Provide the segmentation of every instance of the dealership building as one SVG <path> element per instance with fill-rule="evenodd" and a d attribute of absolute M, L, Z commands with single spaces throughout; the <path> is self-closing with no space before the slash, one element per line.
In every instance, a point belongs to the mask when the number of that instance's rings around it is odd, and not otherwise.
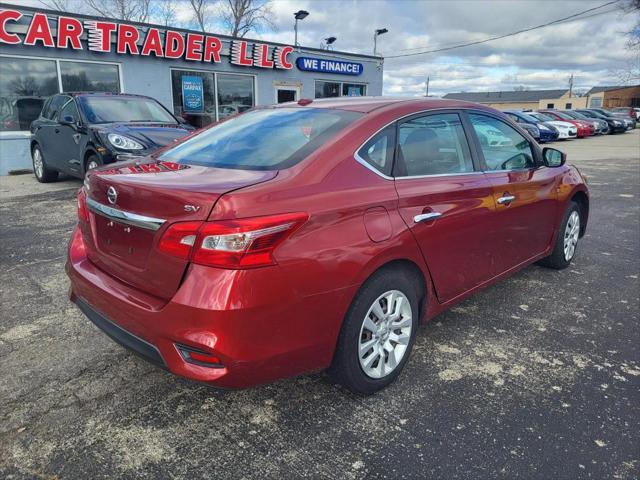
<path fill-rule="evenodd" d="M 83 91 L 102 91 L 148 95 L 160 101 L 167 109 L 199 128 L 254 106 L 316 98 L 344 96 L 382 95 L 383 62 L 381 57 L 271 43 L 202 32 L 4 4 L 0 4 L 0 175 L 31 168 L 29 125 L 38 115 L 45 98 L 60 92 Z"/>

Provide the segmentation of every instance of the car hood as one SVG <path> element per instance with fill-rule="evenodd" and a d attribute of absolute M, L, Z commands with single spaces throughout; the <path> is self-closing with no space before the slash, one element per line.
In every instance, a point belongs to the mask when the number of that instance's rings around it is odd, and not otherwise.
<path fill-rule="evenodd" d="M 104 135 L 111 133 L 119 134 L 133 139 L 144 145 L 147 148 L 157 148 L 165 146 L 193 131 L 182 125 L 155 123 L 112 123 L 108 124 L 93 125 L 93 128 Z"/>

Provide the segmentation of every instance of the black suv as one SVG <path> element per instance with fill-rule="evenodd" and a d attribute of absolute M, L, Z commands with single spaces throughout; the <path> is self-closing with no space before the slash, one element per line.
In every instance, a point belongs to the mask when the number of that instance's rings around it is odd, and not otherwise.
<path fill-rule="evenodd" d="M 101 165 L 138 156 L 145 156 L 189 133 L 195 129 L 183 120 L 173 115 L 155 99 L 140 95 L 101 93 L 62 93 L 51 97 L 45 102 L 39 117 L 31 123 L 31 149 L 34 172 L 38 182 L 49 182 L 55 180 L 60 171 L 83 179 L 86 171 Z"/>

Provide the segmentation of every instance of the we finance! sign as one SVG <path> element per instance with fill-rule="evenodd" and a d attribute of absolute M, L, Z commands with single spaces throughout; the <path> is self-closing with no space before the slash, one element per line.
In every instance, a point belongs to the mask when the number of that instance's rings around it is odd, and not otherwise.
<path fill-rule="evenodd" d="M 58 49 L 86 50 L 103 53 L 108 52 L 125 55 L 153 56 L 165 59 L 183 59 L 187 61 L 217 63 L 221 62 L 221 55 L 228 54 L 230 63 L 240 66 L 290 70 L 294 65 L 288 59 L 294 48 L 290 46 L 273 46 L 236 39 L 230 40 L 228 50 L 223 48 L 223 40 L 217 36 L 194 32 L 187 32 L 114 22 L 109 20 L 85 19 L 47 14 L 39 12 L 23 12 L 12 9 L 0 9 L 0 43 L 14 45 L 37 46 Z"/>
<path fill-rule="evenodd" d="M 363 70 L 363 66 L 361 63 L 310 57 L 299 57 L 296 62 L 298 69 L 305 71 L 309 71 L 326 73 L 350 75 L 360 75 Z"/>

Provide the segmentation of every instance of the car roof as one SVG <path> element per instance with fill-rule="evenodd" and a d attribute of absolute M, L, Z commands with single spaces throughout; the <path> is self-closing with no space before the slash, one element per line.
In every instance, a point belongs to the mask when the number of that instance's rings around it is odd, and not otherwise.
<path fill-rule="evenodd" d="M 312 108 L 335 109 L 353 111 L 363 113 L 369 113 L 375 110 L 381 109 L 390 110 L 394 107 L 405 107 L 410 106 L 420 110 L 451 108 L 473 108 L 491 111 L 495 110 L 479 104 L 458 100 L 422 97 L 361 96 L 363 97 L 340 97 L 320 99 L 303 99 L 296 102 L 290 102 L 277 105 L 275 108 L 288 108 L 298 106 Z"/>

